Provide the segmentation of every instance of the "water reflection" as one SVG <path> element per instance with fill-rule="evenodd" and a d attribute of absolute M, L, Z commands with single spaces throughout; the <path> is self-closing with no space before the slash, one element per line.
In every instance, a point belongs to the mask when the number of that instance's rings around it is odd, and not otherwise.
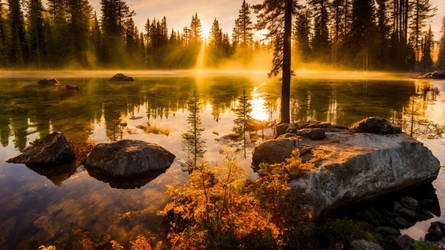
<path fill-rule="evenodd" d="M 159 144 L 175 154 L 178 160 L 184 162 L 191 156 L 183 150 L 183 135 L 190 126 L 186 118 L 190 115 L 188 102 L 198 95 L 202 133 L 201 138 L 206 145 L 204 159 L 215 162 L 224 160 L 219 152 L 226 142 L 218 139 L 233 132 L 236 115 L 233 111 L 238 105 L 239 98 L 244 95 L 253 108 L 249 115 L 258 120 L 275 121 L 278 117 L 280 86 L 279 81 L 263 79 L 251 80 L 245 77 L 208 77 L 197 82 L 194 78 L 147 78 L 124 84 L 110 83 L 105 79 L 66 79 L 63 83 L 81 86 L 81 92 L 71 92 L 56 88 L 40 88 L 34 80 L 0 80 L 0 161 L 16 155 L 33 140 L 43 137 L 55 130 L 64 132 L 69 139 L 77 143 L 116 141 L 122 138 L 142 140 Z M 72 247 L 86 238 L 98 244 L 114 239 L 122 242 L 134 239 L 138 233 L 159 230 L 160 221 L 156 214 L 166 201 L 166 186 L 183 182 L 187 175 L 178 165 L 174 165 L 164 173 L 122 183 L 80 169 L 29 169 L 21 165 L 11 165 L 0 162 L 0 243 L 11 249 L 22 248 L 34 248 L 40 244 L 56 244 L 61 249 Z M 428 121 L 440 127 L 445 125 L 445 82 L 417 81 L 385 81 L 295 80 L 292 84 L 291 98 L 292 120 L 304 120 L 315 119 L 347 126 L 367 116 L 382 116 L 402 126 L 405 131 L 422 134 L 422 126 Z M 252 147 L 261 141 L 261 136 L 255 141 L 249 131 L 246 158 L 240 157 L 240 164 L 250 170 L 250 154 Z M 154 133 L 155 129 L 169 132 L 165 133 Z"/>
<path fill-rule="evenodd" d="M 27 166 L 29 169 L 39 174 L 40 175 L 44 176 L 50 180 L 57 186 L 61 186 L 62 183 L 76 173 L 77 168 L 76 164 L 65 164 L 67 165 L 53 166 Z"/>
<path fill-rule="evenodd" d="M 152 181 L 165 172 L 166 171 L 155 171 L 143 174 L 133 177 L 116 177 L 110 176 L 102 172 L 92 168 L 87 168 L 87 171 L 90 176 L 96 178 L 96 179 L 109 184 L 111 188 L 122 189 L 135 189 L 140 188 L 144 186 L 148 183 Z"/>

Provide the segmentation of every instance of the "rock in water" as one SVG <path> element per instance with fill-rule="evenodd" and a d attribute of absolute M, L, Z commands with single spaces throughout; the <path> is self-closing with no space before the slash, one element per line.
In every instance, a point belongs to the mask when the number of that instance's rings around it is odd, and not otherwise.
<path fill-rule="evenodd" d="M 175 155 L 158 145 L 135 140 L 123 140 L 113 143 L 106 143 L 98 144 L 84 161 L 84 165 L 88 168 L 93 168 L 101 171 L 105 174 L 112 176 L 130 177 L 149 172 L 164 170 L 169 168 L 175 158 Z"/>
<path fill-rule="evenodd" d="M 432 152 L 420 142 L 403 133 L 387 135 L 364 133 L 351 133 L 346 130 L 337 132 L 326 132 L 325 140 L 312 140 L 306 137 L 296 138 L 281 138 L 264 142 L 255 148 L 253 156 L 253 165 L 258 166 L 261 162 L 270 163 L 284 162 L 291 154 L 294 149 L 308 147 L 313 152 L 317 151 L 317 156 L 308 153 L 302 157 L 303 161 L 314 159 L 314 157 L 320 157 L 315 163 L 312 170 L 307 171 L 307 174 L 291 180 L 290 185 L 296 190 L 308 196 L 309 204 L 313 211 L 314 218 L 323 213 L 339 207 L 349 205 L 361 201 L 376 198 L 391 192 L 403 189 L 412 186 L 432 181 L 437 177 L 440 167 L 439 160 L 433 156 Z"/>
<path fill-rule="evenodd" d="M 361 133 L 388 134 L 395 134 L 402 133 L 401 129 L 388 121 L 386 119 L 378 117 L 372 117 L 361 120 L 350 127 L 350 130 Z"/>
<path fill-rule="evenodd" d="M 421 79 L 445 79 L 445 72 L 443 71 L 433 71 L 435 72 L 430 72 L 419 76 L 416 78 Z"/>
<path fill-rule="evenodd" d="M 368 241 L 364 240 L 353 240 L 351 244 L 351 249 L 354 250 L 383 250 L 383 248 L 379 245 L 373 242 Z"/>
<path fill-rule="evenodd" d="M 80 91 L 80 87 L 76 85 L 72 85 L 69 84 L 65 85 L 65 87 L 67 90 Z"/>
<path fill-rule="evenodd" d="M 59 165 L 72 162 L 75 158 L 75 153 L 71 146 L 66 139 L 63 133 L 59 132 L 54 132 L 42 140 L 37 143 L 26 148 L 22 154 L 16 157 L 7 160 L 7 162 L 12 163 L 23 163 L 29 165 Z"/>
<path fill-rule="evenodd" d="M 60 84 L 58 80 L 54 79 L 43 79 L 39 81 L 38 84 L 42 85 L 53 86 L 59 86 Z"/>
<path fill-rule="evenodd" d="M 135 80 L 131 77 L 123 75 L 125 74 L 119 73 L 113 76 L 113 77 L 109 79 L 109 81 L 122 82 L 134 81 Z"/>

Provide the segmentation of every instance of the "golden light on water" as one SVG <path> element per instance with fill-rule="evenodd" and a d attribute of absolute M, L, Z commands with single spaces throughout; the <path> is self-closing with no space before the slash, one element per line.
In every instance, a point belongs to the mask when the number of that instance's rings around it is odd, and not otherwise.
<path fill-rule="evenodd" d="M 252 99 L 251 102 L 252 108 L 251 117 L 257 120 L 266 121 L 269 119 L 269 116 L 266 111 L 265 104 L 266 101 L 264 99 L 258 92 L 258 88 L 254 88 L 252 95 Z"/>

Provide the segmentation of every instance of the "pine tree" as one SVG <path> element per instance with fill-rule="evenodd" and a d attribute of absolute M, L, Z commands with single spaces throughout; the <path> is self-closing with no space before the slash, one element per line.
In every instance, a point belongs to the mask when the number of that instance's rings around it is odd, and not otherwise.
<path fill-rule="evenodd" d="M 298 11 L 295 23 L 295 29 L 294 33 L 295 37 L 297 54 L 298 54 L 300 58 L 304 61 L 308 60 L 311 48 L 310 47 L 310 43 L 309 39 L 310 33 L 310 26 L 309 13 L 310 15 L 309 9 L 305 8 Z"/>
<path fill-rule="evenodd" d="M 70 53 L 71 42 L 69 37 L 68 24 L 66 14 L 66 2 L 63 0 L 49 0 L 48 3 L 49 10 L 47 11 L 51 14 L 51 19 L 47 26 L 46 34 L 48 59 L 49 66 L 58 67 L 63 66 L 66 61 L 67 57 Z"/>
<path fill-rule="evenodd" d="M 3 3 L 0 2 L 0 65 L 3 66 L 7 65 L 8 63 L 8 48 L 6 31 L 5 26 L 4 12 Z"/>
<path fill-rule="evenodd" d="M 250 6 L 245 0 L 243 0 L 242 6 L 241 7 L 239 11 L 239 15 L 237 19 L 235 21 L 235 25 L 234 29 L 235 31 L 236 41 L 240 46 L 244 47 L 248 47 L 252 45 L 253 39 L 253 23 L 252 23 L 250 15 L 251 15 Z"/>
<path fill-rule="evenodd" d="M 138 40 L 138 33 L 135 26 L 134 22 L 132 18 L 128 18 L 130 19 L 126 20 L 125 27 L 126 31 L 125 33 L 127 52 L 129 54 L 130 58 L 134 58 L 135 54 L 136 50 L 137 52 L 138 43 L 137 38 Z"/>
<path fill-rule="evenodd" d="M 151 27 L 150 20 L 148 17 L 144 27 L 145 31 L 145 41 L 147 45 L 146 48 L 146 56 L 148 56 L 149 52 L 148 50 L 150 46 L 151 40 L 150 42 Z"/>
<path fill-rule="evenodd" d="M 433 47 L 433 34 L 430 27 L 424 38 L 422 48 L 422 55 L 421 64 L 423 68 L 424 71 L 429 71 L 432 69 L 433 63 L 431 54 Z"/>
<path fill-rule="evenodd" d="M 92 44 L 94 49 L 94 53 L 96 58 L 96 63 L 99 63 L 103 61 L 103 45 L 102 34 L 96 12 L 95 12 L 93 16 L 92 38 Z"/>
<path fill-rule="evenodd" d="M 247 138 L 246 134 L 248 131 L 248 122 L 251 118 L 250 114 L 252 111 L 252 106 L 248 97 L 246 93 L 244 88 L 242 94 L 238 99 L 238 103 L 237 107 L 233 110 L 236 116 L 236 118 L 234 121 L 235 126 L 233 130 L 240 139 L 242 139 L 243 143 L 244 158 L 247 158 L 247 154 L 246 150 L 247 146 Z"/>
<path fill-rule="evenodd" d="M 194 16 L 192 16 L 192 20 L 190 26 L 190 41 L 191 43 L 196 45 L 201 43 L 202 33 L 201 35 L 202 29 L 201 22 L 196 12 Z"/>
<path fill-rule="evenodd" d="M 27 62 L 28 56 L 28 52 L 27 43 L 25 35 L 25 27 L 23 13 L 21 7 L 22 2 L 19 0 L 8 0 L 9 8 L 8 16 L 9 28 L 9 34 L 10 34 L 8 46 L 9 50 L 9 62 L 14 65 L 23 65 Z"/>
<path fill-rule="evenodd" d="M 346 13 L 345 6 L 345 0 L 334 0 L 331 4 L 333 19 L 333 24 L 332 28 L 333 32 L 333 39 L 332 39 L 334 44 L 338 44 L 344 37 L 343 36 L 344 24 L 343 20 Z"/>
<path fill-rule="evenodd" d="M 90 28 L 90 22 L 92 9 L 88 1 L 89 0 L 67 0 L 67 6 L 66 10 L 68 17 L 68 27 L 69 33 L 71 37 L 70 41 L 71 41 L 70 49 L 72 57 L 79 63 L 83 66 L 87 66 L 88 64 L 87 58 L 88 40 L 88 36 Z"/>
<path fill-rule="evenodd" d="M 438 62 L 437 62 L 439 69 L 445 71 L 445 18 L 444 16 L 443 20 L 441 32 L 442 34 L 440 44 L 438 59 Z"/>
<path fill-rule="evenodd" d="M 28 21 L 28 31 L 27 29 L 29 41 L 30 59 L 39 69 L 44 58 L 45 60 L 45 47 L 43 22 L 43 18 L 42 14 L 43 10 L 41 0 L 30 0 L 28 8 L 28 13 L 27 17 Z"/>
<path fill-rule="evenodd" d="M 102 29 L 104 40 L 104 60 L 106 64 L 118 64 L 121 60 L 124 54 L 123 47 L 124 43 L 122 39 L 125 34 L 125 29 L 124 25 L 126 21 L 134 15 L 134 12 L 130 10 L 125 1 L 121 0 L 101 0 L 101 10 L 102 14 L 101 21 Z"/>
<path fill-rule="evenodd" d="M 416 59 L 417 63 L 420 59 L 421 51 L 421 40 L 424 34 L 424 29 L 426 25 L 427 20 L 434 16 L 434 15 L 437 10 L 438 9 L 433 7 L 429 0 L 414 0 L 410 6 L 412 10 L 412 15 L 411 21 L 409 27 L 411 31 L 410 34 L 410 40 L 414 47 L 416 54 Z"/>
<path fill-rule="evenodd" d="M 256 27 L 258 29 L 266 29 L 270 32 L 265 37 L 273 40 L 274 44 L 274 52 L 273 67 L 269 75 L 272 76 L 277 75 L 281 69 L 282 73 L 281 109 L 281 122 L 286 123 L 290 123 L 290 92 L 291 70 L 291 47 L 292 25 L 292 15 L 296 13 L 297 6 L 297 1 L 291 0 L 278 1 L 274 0 L 264 0 L 261 4 L 253 5 L 258 21 Z"/>
<path fill-rule="evenodd" d="M 168 33 L 167 20 L 165 16 L 162 18 L 161 25 L 161 30 L 160 32 L 162 45 L 165 46 L 168 41 Z"/>
<path fill-rule="evenodd" d="M 222 31 L 219 25 L 219 23 L 217 19 L 214 19 L 211 30 L 210 35 L 210 43 L 209 41 L 210 46 L 216 49 L 220 48 L 222 45 L 223 36 Z"/>
<path fill-rule="evenodd" d="M 353 58 L 353 62 L 358 66 L 362 66 L 364 69 L 368 69 L 369 62 L 374 43 L 374 39 L 376 29 L 375 20 L 375 8 L 373 0 L 354 0 L 353 5 L 352 24 L 350 34 L 347 45 L 349 51 L 349 55 Z"/>
<path fill-rule="evenodd" d="M 328 8 L 328 0 L 310 0 L 309 4 L 312 8 L 312 13 L 314 17 L 314 35 L 312 43 L 313 54 L 320 59 L 324 59 L 328 58 L 329 54 L 330 41 L 329 38 L 328 21 L 329 17 Z"/>
<path fill-rule="evenodd" d="M 238 19 L 236 19 L 235 22 L 234 27 L 232 33 L 232 42 L 234 47 L 237 47 L 239 45 L 240 41 L 240 32 L 239 28 Z"/>
<path fill-rule="evenodd" d="M 189 159 L 187 164 L 190 172 L 198 168 L 199 159 L 203 157 L 206 151 L 205 148 L 205 142 L 202 138 L 202 132 L 205 130 L 201 128 L 200 109 L 200 105 L 199 98 L 195 92 L 189 103 L 188 101 L 187 107 L 189 114 L 187 118 L 187 122 L 190 126 L 190 129 L 186 132 L 182 134 L 184 148 L 188 155 Z"/>

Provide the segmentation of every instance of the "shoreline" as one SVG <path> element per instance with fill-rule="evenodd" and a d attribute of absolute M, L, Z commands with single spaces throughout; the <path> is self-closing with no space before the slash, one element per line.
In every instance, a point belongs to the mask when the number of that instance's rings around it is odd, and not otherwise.
<path fill-rule="evenodd" d="M 6 70 L 0 71 L 0 79 L 24 79 L 47 78 L 57 78 L 61 79 L 78 78 L 108 78 L 117 73 L 122 73 L 137 78 L 177 78 L 182 77 L 233 76 L 262 77 L 267 78 L 268 70 L 252 69 L 242 69 L 238 70 L 230 69 L 200 69 L 178 70 L 132 70 L 128 69 L 124 70 L 114 69 L 108 70 Z M 307 70 L 303 69 L 294 71 L 293 79 L 315 79 L 338 80 L 378 80 L 395 81 L 412 80 L 418 74 L 408 72 L 404 73 L 396 72 L 363 71 L 333 70 Z"/>

